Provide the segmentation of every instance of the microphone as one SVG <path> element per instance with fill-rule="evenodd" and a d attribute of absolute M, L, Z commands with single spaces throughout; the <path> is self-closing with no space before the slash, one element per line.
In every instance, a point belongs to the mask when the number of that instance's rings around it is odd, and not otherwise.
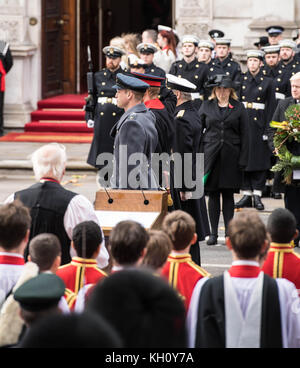
<path fill-rule="evenodd" d="M 144 205 L 148 206 L 150 203 L 149 201 L 145 196 L 143 189 L 142 192 L 144 199 Z"/>
<path fill-rule="evenodd" d="M 109 204 L 113 204 L 114 200 L 113 199 L 109 194 L 106 188 L 104 188 L 108 198 L 108 202 Z"/>

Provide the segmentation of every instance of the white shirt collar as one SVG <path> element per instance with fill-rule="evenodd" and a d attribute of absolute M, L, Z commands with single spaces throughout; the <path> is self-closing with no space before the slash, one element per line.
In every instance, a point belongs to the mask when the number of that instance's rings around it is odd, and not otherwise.
<path fill-rule="evenodd" d="M 253 266 L 259 267 L 259 263 L 255 261 L 241 260 L 236 260 L 238 261 L 233 261 L 232 264 L 234 266 L 240 266 L 244 265 Z"/>

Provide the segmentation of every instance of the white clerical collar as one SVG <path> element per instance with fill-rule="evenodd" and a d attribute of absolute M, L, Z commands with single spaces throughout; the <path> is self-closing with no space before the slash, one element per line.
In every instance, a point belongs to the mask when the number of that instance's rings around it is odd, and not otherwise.
<path fill-rule="evenodd" d="M 253 266 L 259 267 L 259 263 L 255 261 L 241 260 L 236 260 L 238 261 L 233 261 L 232 264 L 234 266 L 240 266 L 244 265 Z"/>
<path fill-rule="evenodd" d="M 4 256 L 17 257 L 22 259 L 25 258 L 21 255 L 17 253 L 1 252 L 0 251 L 0 256 Z"/>

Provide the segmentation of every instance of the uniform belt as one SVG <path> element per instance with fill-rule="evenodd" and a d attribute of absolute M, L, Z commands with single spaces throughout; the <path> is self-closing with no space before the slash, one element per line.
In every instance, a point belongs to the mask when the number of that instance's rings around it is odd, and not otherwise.
<path fill-rule="evenodd" d="M 117 100 L 116 98 L 106 97 L 99 97 L 98 99 L 98 103 L 101 104 L 110 103 L 116 105 L 117 105 Z"/>
<path fill-rule="evenodd" d="M 251 103 L 247 102 L 243 102 L 243 103 L 245 107 L 245 108 L 250 109 L 257 109 L 257 110 L 259 109 L 264 110 L 265 108 L 265 104 L 252 102 Z"/>
<path fill-rule="evenodd" d="M 285 99 L 286 98 L 285 94 L 279 93 L 275 93 L 276 100 L 277 99 Z"/>

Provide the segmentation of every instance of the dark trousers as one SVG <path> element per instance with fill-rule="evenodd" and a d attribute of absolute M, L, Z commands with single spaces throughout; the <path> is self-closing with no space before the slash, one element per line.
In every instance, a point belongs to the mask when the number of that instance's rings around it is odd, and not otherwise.
<path fill-rule="evenodd" d="M 211 235 L 218 236 L 218 228 L 221 210 L 221 204 L 220 197 L 222 193 L 222 209 L 225 228 L 225 235 L 227 235 L 228 225 L 230 221 L 234 216 L 234 191 L 230 189 L 224 189 L 219 191 L 209 192 L 208 210 L 209 214 L 209 218 L 211 226 Z"/>
<path fill-rule="evenodd" d="M 267 171 L 253 171 L 251 172 L 244 172 L 244 178 L 243 183 L 242 190 L 252 190 L 250 191 L 258 190 L 262 191 L 263 190 L 265 186 L 266 180 Z"/>
<path fill-rule="evenodd" d="M 287 209 L 293 213 L 296 219 L 297 223 L 297 228 L 300 233 L 300 186 L 288 185 L 287 185 L 285 189 L 285 193 L 284 200 L 286 209 Z M 298 239 L 294 243 L 299 242 L 299 236 Z"/>

